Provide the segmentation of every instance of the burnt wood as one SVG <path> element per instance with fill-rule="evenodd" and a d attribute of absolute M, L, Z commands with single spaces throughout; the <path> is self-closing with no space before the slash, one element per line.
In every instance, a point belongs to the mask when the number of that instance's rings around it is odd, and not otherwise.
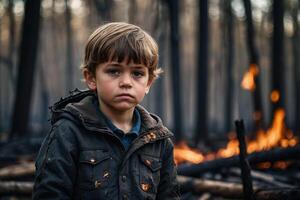
<path fill-rule="evenodd" d="M 293 187 L 293 185 L 285 183 L 283 183 L 287 181 L 282 180 L 282 176 L 276 175 L 276 176 L 263 172 L 259 171 L 251 170 L 251 176 L 253 181 L 261 182 L 265 183 L 271 187 L 280 187 L 284 188 Z M 226 174 L 240 177 L 241 175 L 241 170 L 238 168 L 232 167 L 234 168 L 230 168 L 228 172 L 226 169 Z M 286 178 L 285 176 L 284 178 Z"/>
<path fill-rule="evenodd" d="M 15 99 L 13 111 L 12 124 L 10 133 L 9 138 L 17 138 L 28 134 L 28 124 L 31 112 L 30 108 L 31 100 L 33 89 L 34 78 L 34 74 L 36 66 L 36 61 L 38 50 L 39 27 L 40 25 L 40 14 L 41 0 L 26 0 L 25 3 L 25 12 L 23 20 L 22 29 L 22 36 L 20 46 L 18 69 L 18 76 L 17 80 L 16 89 Z"/>
<path fill-rule="evenodd" d="M 33 183 L 31 182 L 25 182 L 7 181 L 0 181 L 0 195 L 31 195 L 31 194 L 33 190 Z"/>
<path fill-rule="evenodd" d="M 247 47 L 249 55 L 249 62 L 250 66 L 255 64 L 259 69 L 259 56 L 256 45 L 255 44 L 255 29 L 253 23 L 252 12 L 252 8 L 251 1 L 249 0 L 243 0 L 243 2 L 245 10 L 246 17 L 247 37 Z M 258 74 L 259 75 L 255 76 L 254 75 L 255 89 L 252 93 L 253 94 L 254 112 L 256 113 L 260 113 L 259 117 L 255 117 L 254 120 L 257 131 L 258 130 L 262 127 L 264 114 L 263 113 L 262 98 L 262 94 L 260 80 L 260 75 Z"/>
<path fill-rule="evenodd" d="M 23 163 L 15 165 L 11 165 L 6 167 L 0 168 L 0 180 L 7 179 L 12 179 L 18 177 L 26 176 L 29 175 L 33 176 L 35 172 L 35 163 L 33 162 L 27 162 Z"/>
<path fill-rule="evenodd" d="M 226 158 L 222 158 L 204 162 L 197 164 L 183 164 L 179 166 L 178 167 L 178 174 L 181 175 L 196 177 L 200 175 L 203 172 L 215 170 L 222 168 L 237 166 L 239 166 L 239 157 L 237 156 L 231 156 L 233 157 Z M 248 155 L 248 160 L 251 166 L 252 165 L 253 165 L 264 162 L 271 162 L 291 160 L 299 159 L 300 157 L 300 145 L 298 145 L 294 147 L 284 148 L 279 148 L 267 151 L 253 153 Z"/>
<path fill-rule="evenodd" d="M 238 198 L 239 199 L 243 199 L 243 188 L 242 184 L 222 181 L 209 180 L 205 179 L 187 177 L 183 176 L 178 176 L 178 180 L 180 184 L 181 191 L 182 193 L 187 192 L 192 192 L 196 194 L 201 194 L 209 192 L 209 193 L 214 195 L 232 199 Z M 254 186 L 254 198 L 257 200 L 268 200 L 272 199 L 276 200 L 282 199 L 286 199 L 290 200 L 295 199 L 300 199 L 300 187 L 290 188 L 271 188 L 265 189 Z"/>
<path fill-rule="evenodd" d="M 251 169 L 247 158 L 247 148 L 245 136 L 245 130 L 243 120 L 237 120 L 235 121 L 237 137 L 239 142 L 239 149 L 240 151 L 239 156 L 241 171 L 242 175 L 242 179 L 244 195 L 244 199 L 247 200 L 254 200 L 253 189 L 251 173 Z"/>

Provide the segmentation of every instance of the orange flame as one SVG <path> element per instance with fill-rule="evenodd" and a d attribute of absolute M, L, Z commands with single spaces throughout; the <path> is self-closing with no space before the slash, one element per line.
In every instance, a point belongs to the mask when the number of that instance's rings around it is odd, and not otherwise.
<path fill-rule="evenodd" d="M 248 141 L 247 152 L 250 153 L 267 150 L 277 147 L 281 147 L 285 148 L 294 146 L 298 143 L 298 139 L 293 135 L 292 131 L 286 128 L 284 120 L 285 116 L 285 112 L 282 108 L 275 111 L 273 122 L 271 127 L 267 130 L 259 130 L 255 139 Z M 204 155 L 200 152 L 196 150 L 191 149 L 183 142 L 175 146 L 175 152 L 174 150 L 175 159 L 177 164 L 184 162 L 199 163 L 204 161 L 222 157 L 223 158 L 234 156 L 239 154 L 239 141 L 235 138 L 231 138 L 227 144 L 225 148 L 219 149 L 216 153 L 212 153 Z M 282 168 L 288 165 L 279 162 L 273 167 Z M 267 168 L 271 164 L 264 163 L 260 165 Z M 232 137 L 232 134 L 229 135 Z"/>
<path fill-rule="evenodd" d="M 203 161 L 204 157 L 200 152 L 196 150 L 192 150 L 185 142 L 179 142 L 181 143 L 177 144 L 175 149 L 174 150 L 175 163 L 178 164 L 184 162 L 188 162 L 195 163 L 193 164 L 199 163 Z"/>
<path fill-rule="evenodd" d="M 255 64 L 250 64 L 249 70 L 246 72 L 244 76 L 241 84 L 242 88 L 246 89 L 244 90 L 248 90 L 252 91 L 255 90 L 256 85 L 255 84 L 255 76 L 257 76 L 259 72 L 259 69 L 257 65 Z"/>

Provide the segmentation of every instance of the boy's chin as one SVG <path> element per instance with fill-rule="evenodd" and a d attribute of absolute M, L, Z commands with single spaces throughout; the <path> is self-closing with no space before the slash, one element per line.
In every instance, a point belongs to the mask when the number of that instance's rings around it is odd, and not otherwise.
<path fill-rule="evenodd" d="M 114 109 L 120 112 L 124 112 L 132 109 L 136 106 L 136 104 L 121 102 L 123 103 L 118 103 L 118 104 L 113 106 Z"/>

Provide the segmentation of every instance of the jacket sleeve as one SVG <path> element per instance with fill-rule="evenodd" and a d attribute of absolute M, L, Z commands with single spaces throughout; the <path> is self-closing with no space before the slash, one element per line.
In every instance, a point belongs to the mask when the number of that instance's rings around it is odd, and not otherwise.
<path fill-rule="evenodd" d="M 52 129 L 42 144 L 36 160 L 36 169 L 32 200 L 45 200 L 56 199 L 65 200 L 72 199 L 73 190 L 77 171 L 76 166 L 77 156 L 76 139 L 73 134 L 75 127 L 73 123 L 69 121 L 65 120 L 61 120 L 53 125 Z"/>
<path fill-rule="evenodd" d="M 179 185 L 177 179 L 177 168 L 174 161 L 173 148 L 174 148 L 171 139 L 168 139 L 166 143 L 166 147 L 164 153 L 162 161 L 161 176 L 161 180 L 158 189 L 157 199 L 160 200 L 176 200 L 180 199 Z"/>

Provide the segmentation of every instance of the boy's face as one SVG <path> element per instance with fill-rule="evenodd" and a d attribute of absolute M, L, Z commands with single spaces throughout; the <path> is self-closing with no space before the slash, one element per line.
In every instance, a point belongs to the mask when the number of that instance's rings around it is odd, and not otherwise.
<path fill-rule="evenodd" d="M 85 75 L 89 88 L 93 90 L 97 89 L 97 92 L 101 109 L 107 109 L 117 111 L 124 111 L 133 110 L 136 105 L 142 101 L 145 95 L 149 91 L 152 81 L 149 77 L 149 70 L 145 65 L 132 63 L 133 62 L 127 63 L 125 59 L 122 63 L 114 61 L 99 64 L 96 69 L 95 76 L 90 77 L 91 81 L 87 80 L 87 76 Z"/>

